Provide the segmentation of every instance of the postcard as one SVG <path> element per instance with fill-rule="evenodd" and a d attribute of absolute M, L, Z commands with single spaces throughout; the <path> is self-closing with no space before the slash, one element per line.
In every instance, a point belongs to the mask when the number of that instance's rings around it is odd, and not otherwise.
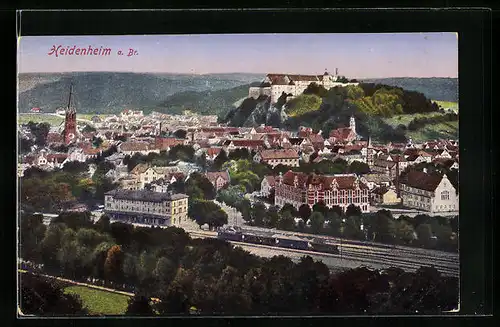
<path fill-rule="evenodd" d="M 458 42 L 456 33 L 362 33 L 356 34 L 211 34 L 165 35 L 21 36 L 18 41 L 17 173 L 18 177 L 18 317 L 189 316 L 439 315 L 459 311 L 459 169 Z"/>

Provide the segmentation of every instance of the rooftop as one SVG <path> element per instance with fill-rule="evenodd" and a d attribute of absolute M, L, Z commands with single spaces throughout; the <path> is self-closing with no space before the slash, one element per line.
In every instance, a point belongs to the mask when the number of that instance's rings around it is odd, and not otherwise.
<path fill-rule="evenodd" d="M 161 202 L 182 199 L 189 197 L 185 194 L 179 193 L 175 194 L 163 193 L 151 191 L 146 189 L 135 191 L 136 190 L 115 189 L 104 194 L 114 197 L 115 199 L 132 200 L 150 202 Z"/>

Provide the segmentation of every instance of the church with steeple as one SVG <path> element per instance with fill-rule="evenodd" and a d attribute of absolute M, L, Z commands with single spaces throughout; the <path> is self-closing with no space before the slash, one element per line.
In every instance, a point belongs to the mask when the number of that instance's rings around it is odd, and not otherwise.
<path fill-rule="evenodd" d="M 78 133 L 76 115 L 76 108 L 71 105 L 72 95 L 72 86 L 71 84 L 69 95 L 68 105 L 66 109 L 65 114 L 64 128 L 62 134 L 64 142 L 67 146 L 71 143 L 75 142 L 79 134 Z"/>
<path fill-rule="evenodd" d="M 361 139 L 360 135 L 357 133 L 356 128 L 356 124 L 355 117 L 351 115 L 349 123 L 349 127 L 340 128 L 332 130 L 329 135 L 332 140 L 336 143 L 347 143 L 356 141 Z"/>

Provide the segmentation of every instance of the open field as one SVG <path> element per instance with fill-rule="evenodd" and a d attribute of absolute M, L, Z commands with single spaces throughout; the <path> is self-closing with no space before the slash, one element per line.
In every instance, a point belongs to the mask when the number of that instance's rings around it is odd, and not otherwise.
<path fill-rule="evenodd" d="M 26 124 L 30 121 L 37 123 L 47 122 L 52 126 L 57 126 L 63 123 L 65 117 L 57 116 L 53 114 L 39 113 L 20 113 L 18 116 L 18 124 Z M 94 114 L 77 114 L 77 119 L 84 120 L 89 120 L 96 115 Z M 102 119 L 110 115 L 97 115 Z"/>
<path fill-rule="evenodd" d="M 113 293 L 101 290 L 93 289 L 83 286 L 70 286 L 65 288 L 65 293 L 76 294 L 80 296 L 84 306 L 88 309 L 90 314 L 97 315 L 121 315 L 125 313 L 128 303 L 129 296 Z"/>
<path fill-rule="evenodd" d="M 431 139 L 441 139 L 439 138 L 448 139 L 457 139 L 459 135 L 458 126 L 459 128 L 459 121 L 451 121 L 453 122 L 448 122 L 433 124 L 429 124 L 422 128 L 416 131 L 408 131 L 406 135 L 412 139 L 417 142 L 425 141 Z"/>
<path fill-rule="evenodd" d="M 64 118 L 53 115 L 43 114 L 37 114 L 25 113 L 27 114 L 22 113 L 24 114 L 19 114 L 17 120 L 18 120 L 18 124 L 26 124 L 30 121 L 37 123 L 47 122 L 48 123 L 52 126 L 57 126 L 61 124 L 64 120 Z"/>
<path fill-rule="evenodd" d="M 91 120 L 92 117 L 97 116 L 103 119 L 107 117 L 112 115 L 106 114 L 97 114 L 99 115 L 93 114 L 81 114 L 77 113 L 77 118 L 82 119 Z"/>

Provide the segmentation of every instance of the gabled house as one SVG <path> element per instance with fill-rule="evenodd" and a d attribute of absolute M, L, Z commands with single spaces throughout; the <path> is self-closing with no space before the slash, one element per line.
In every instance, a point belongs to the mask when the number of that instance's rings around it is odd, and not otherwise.
<path fill-rule="evenodd" d="M 429 174 L 424 171 L 411 170 L 400 180 L 400 193 L 403 205 L 412 208 L 433 213 L 457 212 L 459 208 L 459 201 L 458 192 L 446 175 L 440 176 L 436 174 Z"/>
<path fill-rule="evenodd" d="M 230 181 L 230 176 L 228 171 L 220 171 L 218 172 L 207 172 L 205 175 L 210 182 L 211 182 L 214 187 L 216 191 L 218 191 L 228 185 L 229 185 Z"/>

